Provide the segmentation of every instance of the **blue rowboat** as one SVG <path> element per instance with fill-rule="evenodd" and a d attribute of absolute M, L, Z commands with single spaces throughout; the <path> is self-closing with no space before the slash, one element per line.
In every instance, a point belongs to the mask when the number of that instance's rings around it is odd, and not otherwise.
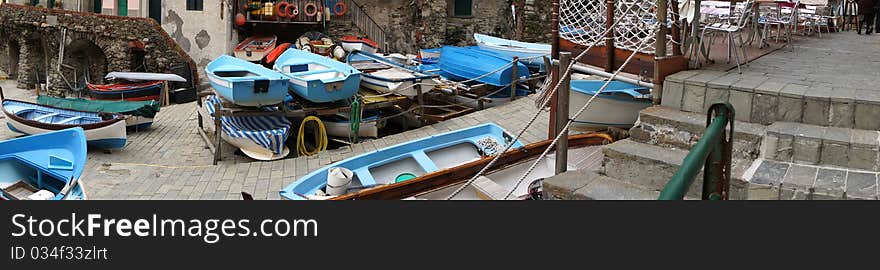
<path fill-rule="evenodd" d="M 441 50 L 440 60 L 438 65 L 441 71 L 441 75 L 450 79 L 459 81 L 476 79 L 474 80 L 491 85 L 502 87 L 509 86 L 512 80 L 513 65 L 508 65 L 512 60 L 512 58 L 506 58 L 494 53 L 482 50 L 475 46 L 471 47 L 467 47 L 443 46 Z M 528 67 L 523 62 L 518 62 L 517 67 L 517 78 L 523 78 L 528 77 L 529 73 Z"/>
<path fill-rule="evenodd" d="M 160 104 L 156 101 L 130 101 L 118 100 L 114 101 L 102 100 L 91 100 L 75 98 L 61 98 L 41 95 L 36 99 L 39 104 L 68 109 L 84 111 L 118 113 L 125 116 L 126 127 L 136 130 L 141 130 L 150 128 L 156 115 L 160 110 Z"/>
<path fill-rule="evenodd" d="M 508 58 L 519 57 L 526 65 L 540 68 L 544 66 L 544 62 L 543 57 L 549 57 L 551 53 L 551 46 L 547 44 L 530 43 L 511 40 L 475 33 L 474 36 L 478 46 L 482 49 L 494 52 L 505 56 Z"/>
<path fill-rule="evenodd" d="M 279 104 L 283 101 L 287 91 L 287 79 L 284 75 L 261 66 L 241 59 L 226 55 L 221 55 L 206 66 L 205 70 L 208 78 L 216 94 L 228 101 L 241 106 L 263 106 Z"/>
<path fill-rule="evenodd" d="M 392 93 L 409 97 L 414 97 L 418 95 L 419 89 L 423 93 L 430 91 L 436 83 L 431 82 L 439 75 L 421 73 L 413 68 L 398 63 L 375 54 L 359 51 L 352 51 L 347 58 L 347 63 L 356 68 L 362 72 L 361 86 L 383 93 Z"/>
<path fill-rule="evenodd" d="M 361 72 L 353 67 L 344 63 L 326 57 L 301 50 L 287 50 L 277 59 L 274 66 L 275 70 L 282 73 L 289 81 L 289 88 L 299 96 L 309 101 L 317 103 L 332 102 L 349 98 L 356 94 L 359 88 Z"/>
<path fill-rule="evenodd" d="M 78 184 L 86 162 L 87 156 L 86 138 L 83 128 L 71 128 L 63 130 L 8 140 L 0 142 L 0 199 L 7 200 L 27 199 L 48 200 L 81 200 L 86 198 L 82 186 Z"/>
<path fill-rule="evenodd" d="M 513 137 L 497 124 L 488 123 L 464 129 L 449 132 L 413 141 L 403 143 L 343 160 L 314 171 L 289 185 L 279 192 L 284 199 L 299 200 L 327 198 L 326 194 L 339 195 L 373 186 L 404 181 L 432 172 L 453 167 L 488 156 L 500 154 L 506 144 L 512 141 Z M 516 141 L 512 147 L 516 148 L 524 147 L 522 143 Z"/>
<path fill-rule="evenodd" d="M 575 118 L 575 126 L 596 129 L 611 127 L 627 128 L 632 127 L 638 117 L 638 112 L 652 105 L 651 90 L 645 87 L 619 81 L 612 81 L 581 115 Z M 572 117 L 604 84 L 605 80 L 572 80 L 570 84 L 571 91 L 569 111 Z"/>
<path fill-rule="evenodd" d="M 76 127 L 83 128 L 89 145 L 94 147 L 108 149 L 116 149 L 124 147 L 127 141 L 126 126 L 123 115 L 114 113 L 92 112 L 67 109 L 16 100 L 2 100 L 2 110 L 8 119 L 7 127 L 14 132 L 31 135 L 39 134 Z"/>
<path fill-rule="evenodd" d="M 285 146 L 285 142 L 288 138 L 291 124 L 287 119 L 281 116 L 267 116 L 225 116 L 221 117 L 221 138 L 234 146 L 238 147 L 243 153 L 252 158 L 265 161 L 281 159 L 288 155 L 290 150 Z M 206 96 L 204 107 L 211 118 L 215 117 L 215 104 L 220 104 L 221 100 L 216 96 Z M 263 110 L 275 110 L 267 107 Z"/>

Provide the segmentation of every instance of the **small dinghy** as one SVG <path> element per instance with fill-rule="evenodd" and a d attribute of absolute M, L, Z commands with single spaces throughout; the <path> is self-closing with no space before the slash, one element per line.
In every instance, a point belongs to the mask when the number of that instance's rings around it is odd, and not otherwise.
<path fill-rule="evenodd" d="M 620 81 L 612 81 L 581 115 L 575 119 L 575 126 L 591 129 L 598 129 L 610 127 L 627 128 L 632 127 L 638 117 L 639 111 L 652 105 L 651 89 Z M 570 111 L 572 117 L 604 84 L 605 80 L 571 80 Z"/>
<path fill-rule="evenodd" d="M 338 137 L 351 137 L 351 123 L 349 118 L 347 115 L 337 114 L 321 118 L 328 135 Z M 380 120 L 380 116 L 379 111 L 364 111 L 359 128 L 357 133 L 359 137 L 367 137 L 378 138 L 378 130 L 384 127 L 387 122 L 384 120 Z"/>
<path fill-rule="evenodd" d="M 276 61 L 274 69 L 288 78 L 290 90 L 306 100 L 317 103 L 331 102 L 349 98 L 358 92 L 361 76 L 361 72 L 349 65 L 326 57 L 300 50 L 287 50 Z"/>
<path fill-rule="evenodd" d="M 263 106 L 279 104 L 283 101 L 286 95 L 288 86 L 287 78 L 279 73 L 259 65 L 226 55 L 222 55 L 205 66 L 205 71 L 215 93 L 229 102 L 242 106 Z"/>
<path fill-rule="evenodd" d="M 343 36 L 340 40 L 341 45 L 343 49 L 347 52 L 362 51 L 362 52 L 375 53 L 378 51 L 378 44 L 374 41 L 364 37 L 350 36 Z"/>
<path fill-rule="evenodd" d="M 517 183 L 519 179 L 538 157 L 550 144 L 553 140 L 544 140 L 502 153 L 496 163 L 470 185 L 451 198 L 458 200 L 502 200 L 508 193 L 512 195 L 506 199 L 528 199 L 535 195 L 531 188 L 536 181 L 555 175 L 555 152 L 551 151 L 522 182 Z M 331 200 L 363 200 L 370 199 L 393 200 L 406 199 L 439 200 L 445 199 L 486 166 L 495 157 L 484 157 L 484 158 L 455 167 L 437 171 L 406 181 L 374 187 L 331 198 Z M 609 135 L 601 133 L 569 135 L 567 170 L 598 170 L 601 166 L 603 157 L 601 151 L 602 145 L 610 143 L 614 140 Z"/>
<path fill-rule="evenodd" d="M 73 110 L 15 100 L 4 100 L 2 102 L 2 109 L 8 120 L 7 127 L 14 132 L 31 135 L 39 134 L 76 127 L 84 128 L 87 141 L 90 146 L 107 149 L 116 149 L 124 147 L 127 141 L 126 126 L 123 115 L 114 113 L 92 112 Z"/>
<path fill-rule="evenodd" d="M 347 58 L 347 63 L 356 68 L 362 72 L 361 86 L 382 93 L 392 93 L 409 97 L 414 97 L 418 95 L 418 86 L 422 93 L 426 93 L 432 89 L 435 84 L 433 80 L 439 77 L 438 75 L 421 73 L 413 69 L 378 55 L 360 51 L 352 51 Z"/>
<path fill-rule="evenodd" d="M 258 62 L 266 56 L 271 51 L 276 48 L 277 37 L 273 35 L 271 36 L 252 36 L 239 43 L 235 49 L 234 47 L 234 53 L 235 57 L 252 62 Z"/>
<path fill-rule="evenodd" d="M 289 154 L 290 150 L 284 145 L 288 137 L 291 124 L 286 118 L 279 116 L 223 116 L 221 119 L 221 138 L 225 141 L 234 146 L 239 148 L 243 153 L 252 158 L 265 161 L 275 160 L 283 158 Z M 213 118 L 215 114 L 215 104 L 222 104 L 219 97 L 212 95 L 205 98 L 204 107 L 209 116 Z"/>
<path fill-rule="evenodd" d="M 89 94 L 91 98 L 98 100 L 121 100 L 134 101 L 159 100 L 161 92 L 164 86 L 163 81 L 147 81 L 149 82 L 123 83 L 103 85 L 88 84 Z"/>
<path fill-rule="evenodd" d="M 500 87 L 509 86 L 512 81 L 513 66 L 509 65 L 513 58 L 507 59 L 493 53 L 484 51 L 475 46 L 471 47 L 466 47 L 444 46 L 441 50 L 440 60 L 438 65 L 441 71 L 441 75 L 450 79 L 458 81 L 468 80 L 472 80 Z M 523 78 L 528 77 L 529 73 L 528 67 L 520 61 L 517 65 L 517 78 Z"/>
<path fill-rule="evenodd" d="M 497 124 L 488 123 L 464 129 L 453 131 L 392 146 L 372 152 L 349 158 L 329 165 L 315 171 L 297 180 L 280 191 L 281 196 L 286 199 L 294 200 L 323 199 L 348 193 L 373 186 L 400 182 L 440 170 L 454 167 L 489 156 L 500 154 L 506 144 L 512 141 L 513 137 Z M 523 146 L 518 140 L 513 147 L 518 148 Z"/>
<path fill-rule="evenodd" d="M 549 57 L 551 52 L 551 45 L 545 44 L 530 43 L 511 40 L 475 33 L 474 36 L 478 46 L 482 49 L 494 52 L 509 57 L 507 58 L 519 57 L 528 66 L 540 67 L 544 66 L 543 56 Z"/>
<path fill-rule="evenodd" d="M 117 101 L 91 100 L 71 98 L 62 98 L 47 96 L 40 96 L 36 99 L 39 104 L 68 109 L 83 111 L 117 113 L 124 115 L 127 127 L 137 130 L 147 129 L 152 126 L 154 119 L 160 108 L 160 104 L 156 101 L 140 101 L 136 102 L 130 101 Z"/>
<path fill-rule="evenodd" d="M 63 130 L 8 140 L 0 141 L 0 199 L 5 200 L 86 200 L 84 191 L 79 179 L 84 169 L 87 158 L 86 136 L 82 128 L 71 128 Z"/>

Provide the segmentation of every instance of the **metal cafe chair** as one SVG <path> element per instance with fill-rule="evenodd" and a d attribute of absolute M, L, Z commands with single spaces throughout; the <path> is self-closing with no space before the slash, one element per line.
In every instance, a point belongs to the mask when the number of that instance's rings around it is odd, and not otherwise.
<path fill-rule="evenodd" d="M 728 54 L 728 63 L 731 61 L 731 54 L 736 62 L 738 72 L 741 73 L 741 63 L 748 64 L 748 58 L 745 44 L 742 37 L 743 31 L 751 17 L 752 7 L 755 4 L 753 0 L 749 0 L 746 4 L 740 16 L 735 21 L 721 22 L 711 24 L 704 27 L 701 34 L 700 43 L 697 48 L 702 47 L 702 42 L 704 41 L 707 34 L 711 34 L 712 36 L 709 44 L 712 44 L 718 34 L 726 35 Z M 740 59 L 740 52 L 736 51 L 737 41 L 738 41 L 740 49 L 743 59 Z"/>

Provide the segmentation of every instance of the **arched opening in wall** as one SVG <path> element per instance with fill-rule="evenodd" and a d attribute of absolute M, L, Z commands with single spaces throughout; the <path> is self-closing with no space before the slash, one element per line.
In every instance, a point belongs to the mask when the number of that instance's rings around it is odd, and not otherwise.
<path fill-rule="evenodd" d="M 28 87 L 35 87 L 35 83 L 43 84 L 47 84 L 47 76 L 48 72 L 47 68 L 46 47 L 40 34 L 34 34 L 26 38 L 26 39 L 22 45 L 26 47 L 19 56 L 19 60 L 25 60 L 26 65 L 19 65 L 19 69 L 18 72 L 23 72 L 24 74 L 19 74 L 19 78 L 23 75 Z"/>
<path fill-rule="evenodd" d="M 78 39 L 65 46 L 64 53 L 64 59 L 62 65 L 62 72 L 64 79 L 76 89 L 84 89 L 87 84 L 104 84 L 104 77 L 107 72 L 107 59 L 102 49 L 90 40 Z"/>
<path fill-rule="evenodd" d="M 2 52 L 4 56 L 0 60 L 0 69 L 7 73 L 10 78 L 16 78 L 19 62 L 20 46 L 17 40 L 9 39 L 5 44 Z"/>

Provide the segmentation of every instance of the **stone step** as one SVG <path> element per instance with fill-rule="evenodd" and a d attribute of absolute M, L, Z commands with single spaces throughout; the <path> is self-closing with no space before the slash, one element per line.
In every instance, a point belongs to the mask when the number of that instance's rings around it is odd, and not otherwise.
<path fill-rule="evenodd" d="M 826 200 L 855 199 L 877 199 L 880 194 L 878 187 L 878 172 L 863 171 L 822 166 L 807 165 L 785 162 L 766 160 L 757 160 L 746 177 L 750 184 L 748 192 L 749 199 L 762 200 Z"/>
<path fill-rule="evenodd" d="M 666 77 L 663 87 L 662 105 L 691 112 L 705 113 L 710 105 L 716 102 L 729 102 L 735 107 L 737 120 L 768 125 L 777 121 L 803 123 L 821 126 L 828 126 L 869 130 L 880 130 L 880 122 L 876 117 L 880 112 L 880 91 L 833 86 L 829 84 L 812 84 L 791 79 L 770 76 L 759 72 L 730 73 L 704 70 L 691 70 L 677 73 Z"/>
<path fill-rule="evenodd" d="M 587 170 L 566 171 L 567 172 L 547 178 L 542 183 L 544 198 L 550 200 L 654 200 L 658 198 L 659 192 L 655 190 L 650 190 Z"/>
<path fill-rule="evenodd" d="M 630 130 L 631 139 L 640 142 L 661 146 L 688 149 L 695 145 L 702 136 L 706 127 L 706 115 L 698 113 L 679 111 L 681 110 L 663 106 L 653 106 L 641 111 L 639 124 Z M 734 121 L 734 158 L 743 159 L 757 159 L 760 152 L 760 144 L 765 132 L 765 126 L 758 124 Z"/>
<path fill-rule="evenodd" d="M 813 165 L 832 166 L 869 171 L 880 171 L 880 131 L 854 129 L 833 127 L 826 127 L 799 123 L 777 122 L 767 127 L 767 134 L 763 144 L 762 158 L 771 160 Z"/>
<path fill-rule="evenodd" d="M 639 142 L 629 139 L 625 139 L 602 147 L 605 156 L 603 160 L 604 174 L 612 178 L 649 190 L 660 191 L 679 168 L 688 152 L 679 148 L 668 148 Z M 747 159 L 734 159 L 732 166 L 730 194 L 730 199 L 747 199 L 748 184 L 742 176 L 751 165 L 751 161 Z M 702 172 L 696 178 L 686 196 L 700 198 L 702 182 Z"/>

